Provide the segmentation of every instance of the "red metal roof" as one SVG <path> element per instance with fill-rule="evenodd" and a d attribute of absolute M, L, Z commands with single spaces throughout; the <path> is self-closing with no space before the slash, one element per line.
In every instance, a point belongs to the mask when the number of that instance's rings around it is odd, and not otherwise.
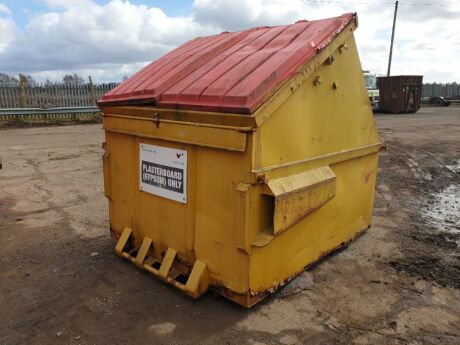
<path fill-rule="evenodd" d="M 230 112 L 249 114 L 253 112 L 275 91 L 303 65 L 308 62 L 354 19 L 353 13 L 349 13 L 338 17 L 312 21 L 300 21 L 291 25 L 253 28 L 243 31 L 198 38 L 189 41 L 148 65 L 121 84 L 103 96 L 99 102 L 100 105 L 150 103 L 162 108 L 196 109 L 209 111 Z"/>

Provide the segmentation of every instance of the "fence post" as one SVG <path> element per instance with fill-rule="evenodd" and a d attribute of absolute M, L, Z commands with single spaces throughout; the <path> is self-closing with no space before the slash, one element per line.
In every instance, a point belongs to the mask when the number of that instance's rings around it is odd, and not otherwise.
<path fill-rule="evenodd" d="M 25 76 L 21 74 L 19 74 L 20 95 L 20 105 L 22 108 L 26 108 L 27 106 L 27 101 L 26 92 L 25 88 L 26 88 L 27 81 Z"/>
<path fill-rule="evenodd" d="M 96 105 L 96 95 L 94 85 L 92 81 L 92 79 L 90 75 L 89 78 L 89 86 L 91 99 L 91 103 L 92 105 Z"/>

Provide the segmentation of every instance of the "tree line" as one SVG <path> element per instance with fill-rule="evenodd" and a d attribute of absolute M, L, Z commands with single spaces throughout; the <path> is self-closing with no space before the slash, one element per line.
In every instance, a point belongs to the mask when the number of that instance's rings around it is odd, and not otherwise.
<path fill-rule="evenodd" d="M 7 87 L 17 87 L 21 85 L 25 87 L 36 87 L 40 85 L 31 75 L 23 74 L 19 74 L 19 77 L 9 75 L 5 73 L 0 73 L 0 86 Z M 47 78 L 43 86 L 50 86 L 58 84 L 62 84 L 68 86 L 78 86 L 82 85 L 87 84 L 84 79 L 80 76 L 75 73 L 73 74 L 66 74 L 60 82 L 52 82 Z"/>

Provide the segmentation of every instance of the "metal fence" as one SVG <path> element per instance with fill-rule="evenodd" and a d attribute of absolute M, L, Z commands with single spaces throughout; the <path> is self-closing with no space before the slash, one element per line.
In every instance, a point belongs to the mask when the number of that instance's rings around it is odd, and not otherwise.
<path fill-rule="evenodd" d="M 427 83 L 423 85 L 422 92 L 422 97 L 432 97 L 436 96 L 437 97 L 441 96 L 447 98 L 453 98 L 460 97 L 460 84 L 454 83 L 443 84 L 435 83 Z"/>
<path fill-rule="evenodd" d="M 42 109 L 54 108 L 92 106 L 96 106 L 96 100 L 100 98 L 104 94 L 119 84 L 115 83 L 103 84 L 95 85 L 90 83 L 82 85 L 70 85 L 60 84 L 42 85 L 33 87 L 21 86 L 9 87 L 11 86 L 0 86 L 0 108 L 44 108 Z"/>
<path fill-rule="evenodd" d="M 69 85 L 61 84 L 41 85 L 33 87 L 21 86 L 0 86 L 0 108 L 41 108 L 45 109 L 52 108 L 96 106 L 96 100 L 102 97 L 102 95 L 109 91 L 118 85 L 117 83 L 111 83 L 94 85 L 91 83 L 82 85 Z M 453 98 L 460 97 L 460 84 L 454 83 L 445 84 L 435 83 L 425 83 L 422 88 L 422 97 L 442 96 L 448 98 Z"/>

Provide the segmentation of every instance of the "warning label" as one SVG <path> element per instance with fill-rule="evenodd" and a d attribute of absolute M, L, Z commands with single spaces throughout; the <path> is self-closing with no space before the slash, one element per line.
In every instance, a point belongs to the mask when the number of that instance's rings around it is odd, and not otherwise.
<path fill-rule="evenodd" d="M 140 144 L 140 189 L 147 192 L 170 199 L 184 203 L 186 202 L 186 184 L 187 162 L 187 151 L 145 144 Z"/>
<path fill-rule="evenodd" d="M 183 193 L 183 170 L 158 164 L 145 161 L 142 161 L 142 182 L 155 186 L 161 187 L 166 189 L 180 193 Z"/>

